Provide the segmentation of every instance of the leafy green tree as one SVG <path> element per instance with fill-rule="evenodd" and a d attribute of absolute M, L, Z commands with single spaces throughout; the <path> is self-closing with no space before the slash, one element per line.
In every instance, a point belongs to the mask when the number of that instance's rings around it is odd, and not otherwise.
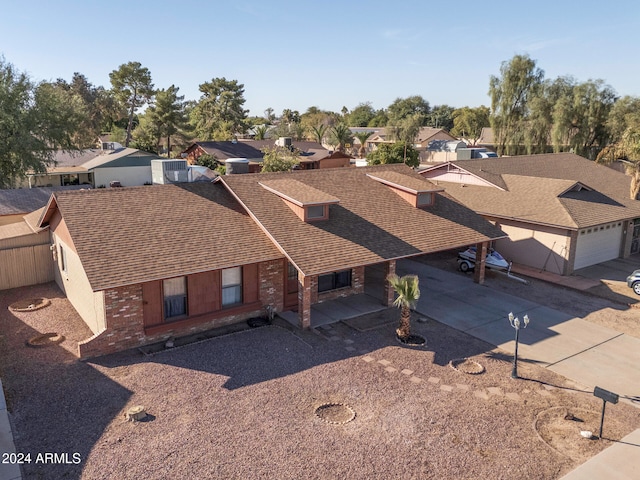
<path fill-rule="evenodd" d="M 397 295 L 393 303 L 396 307 L 400 308 L 401 312 L 399 326 L 396 330 L 396 334 L 400 340 L 408 340 L 411 334 L 411 308 L 415 307 L 420 296 L 419 283 L 419 279 L 417 275 L 407 275 L 400 277 L 396 274 L 392 274 L 387 277 L 387 281 L 395 291 Z"/>
<path fill-rule="evenodd" d="M 337 151 L 344 152 L 346 143 L 351 143 L 353 137 L 351 132 L 349 128 L 343 123 L 339 123 L 331 128 L 330 133 L 330 143 L 335 146 Z"/>
<path fill-rule="evenodd" d="M 69 97 L 50 83 L 33 83 L 27 74 L 16 70 L 14 66 L 0 57 L 0 187 L 10 187 L 16 179 L 23 178 L 28 171 L 44 173 L 48 165 L 52 164 L 56 150 L 71 151 L 78 148 L 73 139 L 83 120 L 80 102 L 69 102 Z"/>
<path fill-rule="evenodd" d="M 614 142 L 618 142 L 622 137 L 629 126 L 636 124 L 640 124 L 640 97 L 625 96 L 617 100 L 612 107 L 609 113 L 606 123 L 610 138 Z"/>
<path fill-rule="evenodd" d="M 117 70 L 112 71 L 109 75 L 114 95 L 128 109 L 128 124 L 126 132 L 125 146 L 128 147 L 132 137 L 133 125 L 133 120 L 136 110 L 148 103 L 152 98 L 154 94 L 153 84 L 149 70 L 138 62 L 131 62 L 121 65 Z"/>
<path fill-rule="evenodd" d="M 563 143 L 576 153 L 594 159 L 596 150 L 607 144 L 609 139 L 606 124 L 611 109 L 616 99 L 616 94 L 610 86 L 604 84 L 602 80 L 591 80 L 581 83 L 573 84 L 569 95 L 555 102 L 553 108 L 553 141 L 555 150 L 560 151 Z"/>
<path fill-rule="evenodd" d="M 372 132 L 370 131 L 366 131 L 362 132 L 357 132 L 352 135 L 359 140 L 360 144 L 360 146 L 358 150 L 358 154 L 360 158 L 365 158 L 366 154 L 366 140 L 371 136 Z"/>
<path fill-rule="evenodd" d="M 482 128 L 491 126 L 489 118 L 490 112 L 489 108 L 485 106 L 481 106 L 476 108 L 464 107 L 456 110 L 452 113 L 454 125 L 450 132 L 454 136 L 466 139 L 471 141 L 472 145 L 476 145 L 478 140 L 481 136 Z"/>
<path fill-rule="evenodd" d="M 245 102 L 244 93 L 244 85 L 239 83 L 235 80 L 228 80 L 224 77 L 213 79 L 200 85 L 199 90 L 203 94 L 190 113 L 190 119 L 199 140 L 216 140 L 221 141 L 233 139 L 237 133 L 244 133 L 247 127 L 246 120 L 248 111 L 243 108 Z"/>
<path fill-rule="evenodd" d="M 640 118 L 636 118 L 636 120 L 630 123 L 618 141 L 607 146 L 601 150 L 596 158 L 597 163 L 609 164 L 620 159 L 625 166 L 627 174 L 631 176 L 630 195 L 630 199 L 637 199 L 640 192 Z"/>
<path fill-rule="evenodd" d="M 345 121 L 349 127 L 364 127 L 369 126 L 369 122 L 376 116 L 376 112 L 373 108 L 370 102 L 358 104 L 352 111 L 345 116 Z"/>
<path fill-rule="evenodd" d="M 167 156 L 171 157 L 171 137 L 181 133 L 184 138 L 184 132 L 187 125 L 187 119 L 185 111 L 185 107 L 184 96 L 178 95 L 179 88 L 172 85 L 168 88 L 159 90 L 156 92 L 154 104 L 149 107 L 146 113 L 149 117 L 150 122 L 157 128 L 158 140 L 162 138 L 166 138 L 167 144 Z"/>
<path fill-rule="evenodd" d="M 126 114 L 113 95 L 102 87 L 94 87 L 83 74 L 75 72 L 70 83 L 62 79 L 58 79 L 53 85 L 64 93 L 68 98 L 68 102 L 77 106 L 81 119 L 78 129 L 74 134 L 74 143 L 81 148 L 93 148 L 99 136 L 105 131 L 110 131 L 113 122 Z"/>
<path fill-rule="evenodd" d="M 134 130 L 132 136 L 132 141 L 130 145 L 134 148 L 141 150 L 158 154 L 161 135 L 159 128 L 152 120 L 148 112 L 146 112 L 139 116 L 139 121 L 138 125 Z"/>
<path fill-rule="evenodd" d="M 284 122 L 289 124 L 292 123 L 299 123 L 300 121 L 300 115 L 298 111 L 296 110 L 284 109 L 280 118 L 281 122 Z"/>
<path fill-rule="evenodd" d="M 208 168 L 212 170 L 215 170 L 219 168 L 221 164 L 215 156 L 210 154 L 201 154 L 197 159 L 197 165 L 203 166 Z"/>
<path fill-rule="evenodd" d="M 421 115 L 421 117 L 425 122 L 430 113 L 430 109 L 429 102 L 419 95 L 416 95 L 405 98 L 397 98 L 387 109 L 388 125 L 396 126 L 405 118 L 416 115 Z"/>
<path fill-rule="evenodd" d="M 389 117 L 384 109 L 379 109 L 376 113 L 374 117 L 368 122 L 367 127 L 383 127 L 389 123 Z"/>
<path fill-rule="evenodd" d="M 369 165 L 392 164 L 405 163 L 409 166 L 414 168 L 418 167 L 420 163 L 419 158 L 419 154 L 413 146 L 405 144 L 404 142 L 397 142 L 395 143 L 382 143 L 372 152 L 367 155 L 367 161 Z"/>
<path fill-rule="evenodd" d="M 424 122 L 425 125 L 437 128 L 441 128 L 449 132 L 453 127 L 453 117 L 454 107 L 447 105 L 438 105 L 433 107 L 432 107 Z"/>
<path fill-rule="evenodd" d="M 314 132 L 313 127 L 317 127 L 319 125 L 323 125 L 328 128 L 329 128 L 341 122 L 339 114 L 332 112 L 319 109 L 318 107 L 312 106 L 307 109 L 307 111 L 300 116 L 300 123 L 305 127 L 307 132 L 311 135 L 311 138 L 317 139 L 317 136 Z"/>
<path fill-rule="evenodd" d="M 295 166 L 299 164 L 298 152 L 295 150 L 292 151 L 286 148 L 275 146 L 273 147 L 266 147 L 262 150 L 263 154 L 263 163 L 261 173 L 278 172 L 287 172 L 292 170 Z"/>
<path fill-rule="evenodd" d="M 541 87 L 544 75 L 544 71 L 536 67 L 536 62 L 527 55 L 516 55 L 510 61 L 502 63 L 499 77 L 491 76 L 489 92 L 491 99 L 491 120 L 495 141 L 499 155 L 511 155 L 517 153 L 518 146 L 524 144 L 524 134 L 526 119 L 528 115 L 528 99 L 532 96 L 537 94 L 537 90 Z"/>

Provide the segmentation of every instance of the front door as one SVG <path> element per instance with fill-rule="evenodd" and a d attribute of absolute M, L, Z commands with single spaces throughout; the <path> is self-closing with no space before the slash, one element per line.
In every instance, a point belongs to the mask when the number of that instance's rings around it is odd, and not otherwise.
<path fill-rule="evenodd" d="M 298 272 L 294 265 L 287 261 L 287 266 L 285 282 L 284 309 L 287 310 L 297 310 L 298 304 Z"/>

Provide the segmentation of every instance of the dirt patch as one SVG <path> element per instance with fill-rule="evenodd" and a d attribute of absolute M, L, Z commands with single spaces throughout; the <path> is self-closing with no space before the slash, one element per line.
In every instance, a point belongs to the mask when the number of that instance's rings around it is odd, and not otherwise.
<path fill-rule="evenodd" d="M 31 298 L 27 299 L 20 300 L 11 304 L 8 308 L 13 311 L 18 312 L 25 312 L 38 310 L 46 307 L 50 305 L 51 301 L 47 298 Z"/>
<path fill-rule="evenodd" d="M 601 412 L 578 407 L 556 406 L 539 413 L 534 425 L 541 439 L 555 450 L 570 458 L 579 459 L 584 462 L 599 451 L 606 440 L 598 440 Z M 607 438 L 607 431 L 611 432 L 619 427 L 616 419 L 606 416 L 604 426 L 604 437 Z M 581 434 L 581 432 L 592 432 L 593 437 L 589 438 Z"/>
<path fill-rule="evenodd" d="M 452 368 L 458 371 L 463 373 L 475 375 L 479 374 L 484 373 L 485 367 L 481 364 L 473 360 L 466 358 L 462 359 L 455 359 L 450 361 L 449 364 Z"/>
<path fill-rule="evenodd" d="M 339 425 L 345 424 L 353 420 L 356 416 L 355 412 L 349 405 L 338 403 L 327 403 L 320 406 L 315 409 L 315 415 L 327 423 Z"/>

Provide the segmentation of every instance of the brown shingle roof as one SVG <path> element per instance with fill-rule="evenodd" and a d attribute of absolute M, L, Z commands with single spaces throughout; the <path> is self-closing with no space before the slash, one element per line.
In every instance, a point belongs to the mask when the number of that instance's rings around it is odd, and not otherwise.
<path fill-rule="evenodd" d="M 350 267 L 377 263 L 382 261 L 449 249 L 505 236 L 503 232 L 445 194 L 437 194 L 436 205 L 423 209 L 413 207 L 386 186 L 366 175 L 370 173 L 392 172 L 412 177 L 430 188 L 435 186 L 404 165 L 387 165 L 374 167 L 316 170 L 286 173 L 231 175 L 221 178 L 287 255 L 305 275 L 326 273 Z M 259 182 L 291 178 L 340 199 L 340 204 L 330 206 L 329 220 L 305 223 L 275 194 L 260 187 Z"/>
<path fill-rule="evenodd" d="M 285 178 L 281 179 L 269 179 L 259 182 L 260 185 L 282 197 L 300 206 L 323 204 L 338 203 L 339 199 L 322 191 L 300 182 L 292 178 Z"/>
<path fill-rule="evenodd" d="M 403 190 L 415 193 L 438 191 L 444 190 L 430 182 L 426 182 L 413 174 L 409 175 L 394 171 L 382 171 L 366 174 L 372 179 L 381 181 L 382 183 L 401 188 Z"/>
<path fill-rule="evenodd" d="M 55 193 L 55 200 L 72 237 L 92 288 L 97 291 L 117 286 L 137 283 L 284 257 L 238 204 L 222 185 L 207 183 L 149 186 Z"/>
<path fill-rule="evenodd" d="M 570 228 L 581 228 L 626 219 L 640 217 L 640 202 L 629 198 L 630 177 L 607 167 L 573 154 L 561 153 L 539 155 L 477 159 L 453 162 L 453 164 L 506 190 L 501 191 L 492 187 L 464 186 L 448 183 L 446 191 L 479 213 L 514 218 Z M 578 182 L 588 189 L 570 190 Z"/>

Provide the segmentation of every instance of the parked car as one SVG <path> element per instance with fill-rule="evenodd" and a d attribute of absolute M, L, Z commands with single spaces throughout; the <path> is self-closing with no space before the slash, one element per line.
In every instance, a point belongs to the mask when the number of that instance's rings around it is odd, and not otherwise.
<path fill-rule="evenodd" d="M 633 289 L 634 293 L 635 293 L 640 296 L 640 268 L 639 270 L 635 270 L 632 274 L 627 277 L 627 283 L 628 287 Z"/>

